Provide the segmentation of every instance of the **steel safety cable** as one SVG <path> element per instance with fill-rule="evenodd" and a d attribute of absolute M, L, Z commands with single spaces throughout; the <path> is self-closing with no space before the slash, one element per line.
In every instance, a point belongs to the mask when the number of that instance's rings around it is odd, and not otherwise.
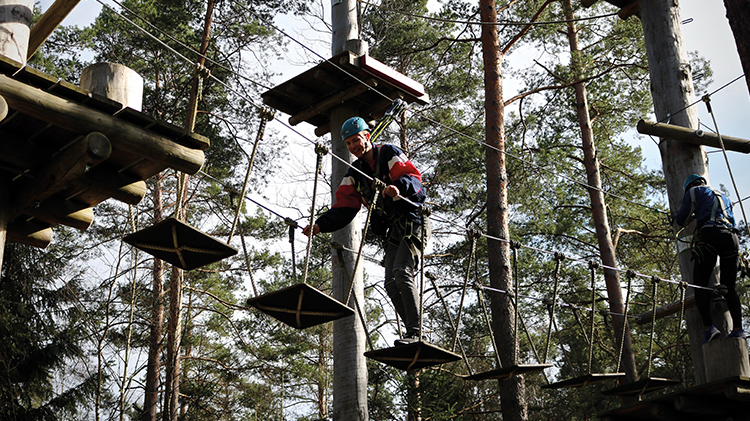
<path fill-rule="evenodd" d="M 705 95 L 702 99 L 705 103 L 708 111 L 712 118 L 717 136 L 719 141 L 729 175 L 736 195 L 739 199 L 740 195 L 732 170 L 726 151 L 725 145 L 721 136 L 714 112 L 711 106 L 711 100 L 709 95 Z M 739 201 L 740 206 L 745 224 L 745 228 L 750 236 L 750 225 L 748 225 L 748 221 L 742 201 Z"/>

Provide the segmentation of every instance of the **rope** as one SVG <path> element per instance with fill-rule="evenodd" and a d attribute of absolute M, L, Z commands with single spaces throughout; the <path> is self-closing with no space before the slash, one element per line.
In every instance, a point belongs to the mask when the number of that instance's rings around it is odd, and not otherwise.
<path fill-rule="evenodd" d="M 615 371 L 619 373 L 622 362 L 622 359 L 626 334 L 628 327 L 627 315 L 629 303 L 631 292 L 632 280 L 634 276 L 632 271 L 628 271 L 626 274 L 627 281 L 627 290 L 626 299 L 624 305 L 621 340 L 619 345 L 617 370 Z"/>
<path fill-rule="evenodd" d="M 455 345 L 457 342 L 461 352 L 462 358 L 466 365 L 469 376 L 473 375 L 471 367 L 468 361 L 467 355 L 462 343 L 458 337 L 458 331 L 460 320 L 459 318 L 457 322 L 454 321 L 444 297 L 436 281 L 437 276 L 430 272 L 425 273 L 425 275 L 430 280 L 441 303 L 452 329 L 455 334 L 451 348 L 452 353 L 455 351 Z"/>
<path fill-rule="evenodd" d="M 593 361 L 593 349 L 595 329 L 595 316 L 596 312 L 593 310 L 595 306 L 596 298 L 596 287 L 595 283 L 596 279 L 596 268 L 598 267 L 598 263 L 593 260 L 589 262 L 589 266 L 591 274 L 591 292 L 592 290 L 591 300 L 592 312 L 591 312 L 590 335 L 589 349 L 588 362 L 588 370 L 590 375 L 593 371 L 592 363 Z"/>
<path fill-rule="evenodd" d="M 317 156 L 313 189 L 312 201 L 309 226 L 314 226 L 314 218 L 316 210 L 316 204 L 318 181 L 322 165 L 322 158 L 328 151 L 326 147 L 319 143 L 316 146 L 315 151 Z M 310 232 L 307 242 L 303 276 L 303 283 L 306 283 L 311 252 L 312 239 L 315 233 Z M 292 230 L 291 226 L 289 230 Z"/>
<path fill-rule="evenodd" d="M 659 280 L 655 277 L 652 281 L 652 317 L 651 328 L 648 351 L 647 366 L 647 378 L 651 377 L 652 358 L 653 352 L 653 347 L 656 319 L 657 288 Z"/>
<path fill-rule="evenodd" d="M 460 300 L 457 318 L 457 324 L 452 342 L 451 343 L 451 350 L 455 350 L 455 345 L 458 338 L 460 323 L 462 319 L 462 314 L 466 293 L 468 286 L 468 282 L 473 260 L 474 260 L 476 252 L 476 245 L 479 234 L 476 230 L 470 230 L 467 234 L 471 243 L 471 248 L 469 257 Z"/>
<path fill-rule="evenodd" d="M 708 111 L 712 118 L 714 125 L 716 129 L 716 132 L 721 148 L 726 164 L 729 175 L 732 182 L 733 187 L 738 198 L 741 197 L 740 196 L 732 170 L 726 151 L 722 136 L 721 136 L 714 112 L 713 112 L 710 101 L 710 95 L 705 95 L 702 99 L 706 104 Z M 742 201 L 739 201 L 740 206 L 743 217 L 745 224 L 745 228 L 750 236 L 750 225 L 748 225 L 748 221 Z"/>
<path fill-rule="evenodd" d="M 352 273 L 355 274 L 358 269 L 360 261 L 361 261 L 367 232 L 369 227 L 371 218 L 376 208 L 377 202 L 380 196 L 380 192 L 384 189 L 385 184 L 381 180 L 373 179 L 373 195 L 367 215 L 364 228 L 362 233 L 362 237 Z M 354 287 L 354 283 L 350 281 L 350 286 L 347 298 L 347 303 L 352 294 Z"/>
<path fill-rule="evenodd" d="M 554 276 L 553 297 L 551 302 L 547 302 L 550 320 L 547 335 L 543 363 L 547 362 L 551 339 L 555 313 L 555 304 L 557 297 L 559 282 L 559 274 L 561 262 L 566 257 L 561 253 L 555 253 L 555 267 Z"/>
<path fill-rule="evenodd" d="M 349 292 L 355 304 L 356 311 L 359 317 L 360 323 L 362 324 L 368 344 L 370 350 L 374 349 L 372 341 L 368 332 L 367 325 L 366 321 L 364 317 L 364 313 L 357 298 L 356 294 L 352 295 L 351 293 L 353 288 L 351 288 Z M 355 283 L 353 277 L 356 272 L 356 263 L 355 266 L 355 270 L 350 274 L 346 266 L 345 260 L 343 254 L 343 248 L 335 248 L 337 255 L 339 261 L 343 271 L 347 278 L 348 282 L 352 285 Z M 349 297 L 347 297 L 346 303 L 348 306 Z"/>
<path fill-rule="evenodd" d="M 236 228 L 243 203 L 244 203 L 241 198 L 245 196 L 250 175 L 253 167 L 259 144 L 263 137 L 267 121 L 274 119 L 274 111 L 265 107 L 259 112 L 260 118 L 260 122 L 252 153 L 249 159 L 248 167 L 245 176 L 237 208 L 227 241 L 227 245 L 230 243 Z M 245 149 L 240 148 L 241 151 L 247 155 L 244 150 Z"/>

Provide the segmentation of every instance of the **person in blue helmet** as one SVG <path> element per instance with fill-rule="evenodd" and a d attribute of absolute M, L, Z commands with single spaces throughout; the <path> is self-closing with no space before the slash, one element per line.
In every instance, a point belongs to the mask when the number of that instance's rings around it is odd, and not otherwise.
<path fill-rule="evenodd" d="M 405 326 L 405 335 L 396 341 L 395 345 L 403 345 L 416 342 L 420 339 L 419 294 L 416 277 L 423 248 L 422 239 L 426 240 L 430 234 L 429 218 L 421 216 L 419 206 L 424 204 L 426 197 L 421 174 L 400 148 L 389 144 L 375 145 L 370 141 L 370 130 L 365 120 L 354 116 L 343 123 L 341 133 L 349 152 L 357 158 L 345 175 L 336 193 L 336 202 L 328 211 L 318 217 L 313 225 L 304 228 L 303 233 L 309 236 L 324 232 L 332 232 L 343 228 L 352 221 L 363 205 L 367 206 L 374 196 L 373 179 L 381 180 L 386 185 L 376 203 L 375 214 L 370 216 L 372 229 L 379 235 L 385 236 L 385 288 L 397 312 Z"/>
<path fill-rule="evenodd" d="M 691 222 L 691 215 L 696 219 L 696 226 L 692 250 L 694 265 L 693 281 L 697 286 L 708 287 L 710 276 L 716 264 L 717 256 L 720 261 L 720 283 L 726 290 L 725 297 L 732 320 L 733 328 L 727 337 L 747 338 L 742 326 L 740 301 L 735 288 L 739 259 L 739 244 L 732 207 L 732 202 L 720 192 L 711 188 L 703 176 L 693 173 L 685 179 L 684 186 L 685 193 L 679 210 L 675 216 L 675 222 L 682 227 Z M 697 287 L 695 293 L 696 305 L 704 325 L 703 340 L 704 344 L 716 338 L 721 332 L 713 325 L 710 308 L 711 291 Z"/>

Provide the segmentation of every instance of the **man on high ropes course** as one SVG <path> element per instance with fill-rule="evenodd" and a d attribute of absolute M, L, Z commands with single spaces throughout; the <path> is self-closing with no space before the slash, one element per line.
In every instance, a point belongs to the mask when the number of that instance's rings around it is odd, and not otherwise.
<path fill-rule="evenodd" d="M 681 226 L 685 226 L 691 222 L 693 215 L 696 220 L 696 227 L 691 251 L 694 261 L 694 283 L 699 286 L 707 287 L 718 256 L 720 259 L 720 289 L 727 289 L 724 294 L 732 320 L 733 329 L 726 337 L 746 338 L 746 334 L 742 327 L 740 301 L 735 288 L 739 259 L 739 243 L 731 201 L 719 191 L 708 186 L 705 178 L 697 174 L 692 174 L 685 179 L 684 186 L 685 193 L 679 210 L 675 216 L 675 222 Z M 710 308 L 710 298 L 712 291 L 700 288 L 695 289 L 696 305 L 705 328 L 703 335 L 703 344 L 715 339 L 721 332 L 713 325 Z"/>
<path fill-rule="evenodd" d="M 347 172 L 336 192 L 336 203 L 326 212 L 317 218 L 314 224 L 303 229 L 303 233 L 308 236 L 324 232 L 332 232 L 345 227 L 353 220 L 363 205 L 367 206 L 369 201 L 373 200 L 375 189 L 373 179 L 386 183 L 376 203 L 375 214 L 370 216 L 372 230 L 378 235 L 385 236 L 385 288 L 405 326 L 405 336 L 395 341 L 395 345 L 403 345 L 417 342 L 420 338 L 419 289 L 415 280 L 423 248 L 422 239 L 426 242 L 430 232 L 429 219 L 420 214 L 419 207 L 425 203 L 426 194 L 420 173 L 400 148 L 389 144 L 373 145 L 370 130 L 365 120 L 359 117 L 352 117 L 342 125 L 341 133 L 350 153 L 357 158 Z"/>

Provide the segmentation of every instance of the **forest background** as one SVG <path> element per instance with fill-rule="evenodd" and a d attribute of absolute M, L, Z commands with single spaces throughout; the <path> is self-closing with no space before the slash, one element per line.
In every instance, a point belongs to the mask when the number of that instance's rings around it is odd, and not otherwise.
<path fill-rule="evenodd" d="M 44 252 L 14 247 L 3 283 L 3 318 L 13 342 L 4 344 L 5 367 L 15 367 L 3 380 L 3 416 L 16 420 L 22 414 L 63 419 L 136 419 L 142 411 L 151 305 L 150 258 L 127 249 L 119 239 L 152 219 L 156 203 L 151 199 L 132 209 L 111 202 L 97 208 L 96 224 L 86 233 L 58 230 L 54 245 Z M 326 419 L 330 411 L 330 327 L 300 333 L 240 307 L 249 295 L 291 284 L 292 264 L 300 264 L 302 254 L 292 255 L 282 220 L 256 205 L 256 201 L 304 225 L 311 201 L 314 160 L 310 128 L 300 127 L 301 136 L 272 121 L 260 149 L 237 240 L 241 258 L 186 275 L 182 411 L 185 419 Z M 391 127 L 387 137 L 405 148 L 428 180 L 438 221 L 426 269 L 438 273 L 455 312 L 471 249 L 462 229 L 483 220 L 482 130 L 481 85 L 476 28 L 445 21 L 427 21 L 375 7 L 363 8 L 363 27 L 373 55 L 426 85 L 434 103 L 408 114 L 404 125 Z M 191 179 L 189 222 L 224 239 L 238 198 L 233 197 L 247 166 L 245 153 L 250 153 L 257 125 L 258 94 L 330 56 L 325 6 L 298 2 L 218 2 L 223 8 L 210 58 L 229 68 L 214 67 L 211 72 L 234 89 L 206 82 L 197 131 L 213 139 L 204 174 Z M 652 113 L 639 24 L 609 16 L 580 23 L 590 42 L 592 75 L 615 63 L 620 71 L 589 81 L 606 191 L 619 195 L 608 197 L 613 228 L 619 228 L 618 256 L 623 267 L 677 280 L 672 238 L 666 219 L 651 208 L 664 208 L 664 192 L 654 140 L 632 136 L 634 122 Z M 584 181 L 570 100 L 573 93 L 551 88 L 510 105 L 506 128 L 512 153 L 521 158 L 510 163 L 513 237 L 527 245 L 589 260 L 597 256 L 585 191 L 567 178 Z M 560 311 L 548 358 L 534 355 L 533 343 L 540 348 L 550 330 L 541 297 L 549 296 L 553 278 L 562 280 L 561 301 L 586 307 L 588 278 L 585 266 L 566 263 L 558 274 L 550 255 L 526 250 L 518 254 L 521 289 L 531 298 L 521 304 L 530 332 L 522 341 L 522 359 L 553 361 L 556 368 L 530 380 L 531 419 L 555 416 L 586 419 L 618 402 L 569 393 L 539 390 L 545 379 L 565 378 L 587 369 L 587 344 L 579 326 L 591 315 Z M 190 67 L 116 15 L 97 13 L 78 27 L 60 28 L 31 64 L 74 83 L 87 61 L 114 60 L 138 70 L 146 80 L 145 111 L 180 125 L 184 120 Z M 554 25 L 539 25 L 508 55 L 506 97 L 560 83 L 570 76 L 564 37 Z M 497 419 L 497 389 L 492 382 L 472 384 L 454 378 L 463 368 L 457 365 L 423 373 L 423 419 Z M 130 1 L 124 4 L 168 34 L 197 49 L 205 2 L 171 3 Z M 403 419 L 408 388 L 402 373 L 372 363 L 370 394 L 371 420 Z M 691 383 L 691 367 L 675 317 L 660 322 L 653 364 L 660 375 Z M 704 59 L 715 52 L 734 53 L 731 37 L 722 41 L 703 36 L 709 47 L 701 47 L 693 61 L 698 93 L 711 92 L 740 75 L 739 64 L 707 67 Z M 742 79 L 712 96 L 722 134 L 746 138 L 747 89 Z M 397 333 L 380 283 L 380 268 L 372 261 L 367 265 L 368 325 L 376 343 L 383 347 Z M 492 367 L 492 348 L 479 304 L 474 298 L 465 307 L 461 335 L 477 367 Z M 438 5 L 390 1 L 387 8 L 459 21 L 477 20 L 476 5 L 457 2 Z M 452 331 L 433 289 L 425 296 L 429 341 L 451 349 Z M 617 354 L 604 317 L 597 322 L 595 368 L 616 371 Z M 677 288 L 665 287 L 660 297 L 649 297 L 646 281 L 633 286 L 634 314 L 678 298 Z M 728 29 L 728 24 L 702 21 L 724 9 L 717 0 L 711 10 L 683 14 L 686 40 L 690 41 L 690 27 Z M 315 244 L 311 279 L 325 289 L 330 257 L 326 243 Z M 642 326 L 632 326 L 637 360 L 643 370 L 651 332 Z M 710 154 L 713 185 L 724 184 L 734 200 L 720 154 Z M 508 11 L 508 20 L 527 22 L 540 1 Z M 730 153 L 737 180 L 749 179 L 743 157 Z M 560 21 L 561 9 L 554 1 L 538 21 Z M 164 174 L 163 187 L 167 215 L 174 182 Z M 610 14 L 613 8 L 602 5 L 576 13 L 594 16 Z M 474 276 L 482 283 L 481 241 Z M 97 2 L 85 0 L 75 10 L 95 11 Z M 188 50 L 166 37 L 164 42 L 188 54 Z M 328 204 L 326 188 L 320 188 L 319 203 Z M 378 247 L 371 246 L 366 253 L 378 261 Z M 701 103 L 701 121 L 712 126 Z M 304 240 L 297 237 L 295 250 L 304 250 Z M 464 40 L 446 43 L 436 41 L 454 37 Z"/>

